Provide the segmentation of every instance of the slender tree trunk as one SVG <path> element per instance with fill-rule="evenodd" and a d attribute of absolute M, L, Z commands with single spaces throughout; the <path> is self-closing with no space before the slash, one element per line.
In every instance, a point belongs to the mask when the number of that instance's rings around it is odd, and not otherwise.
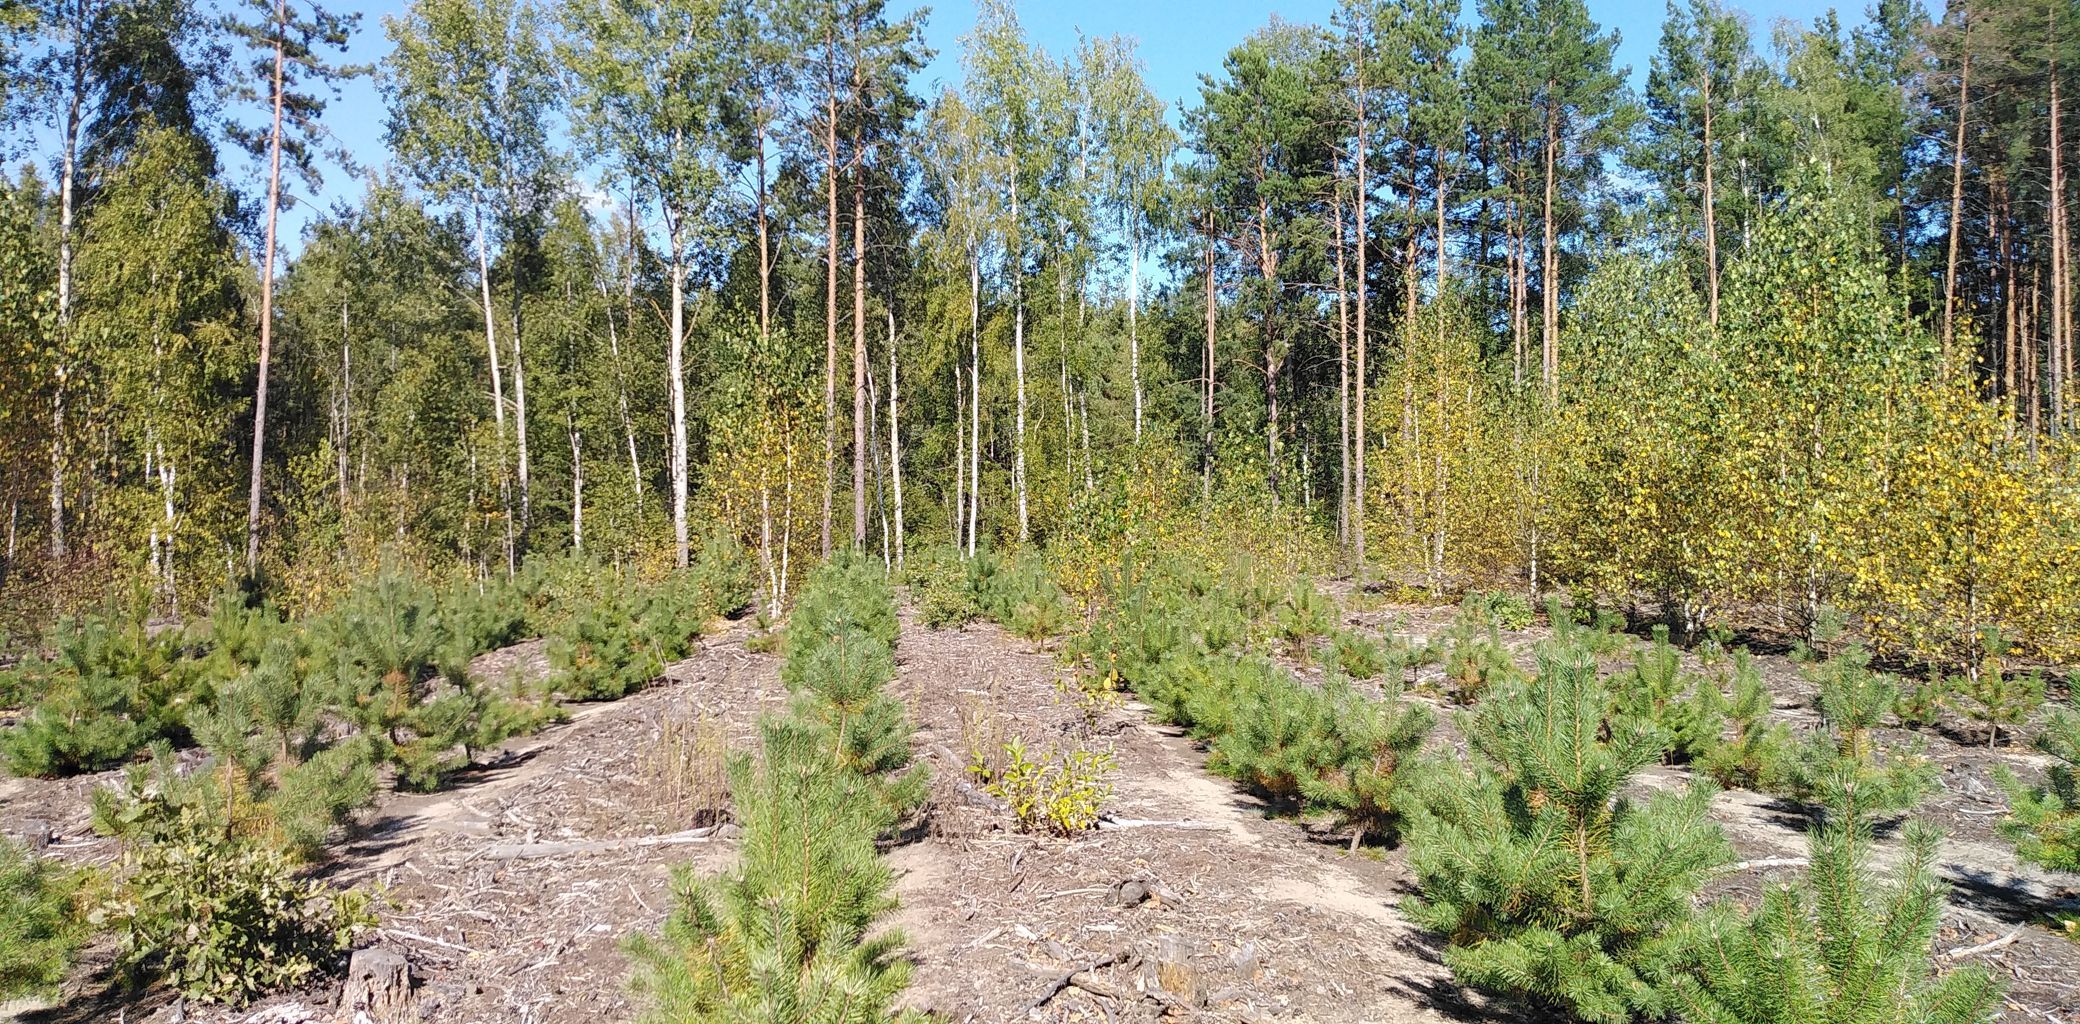
<path fill-rule="evenodd" d="M 968 437 L 966 427 L 967 410 L 963 368 L 957 356 L 954 361 L 954 425 L 956 429 L 956 449 L 952 467 L 955 484 L 954 503 L 949 521 L 951 526 L 954 545 L 957 553 L 964 551 L 964 530 L 966 515 L 967 449 Z"/>
<path fill-rule="evenodd" d="M 1129 227 L 1129 303 L 1128 310 L 1130 353 L 1130 379 L 1132 388 L 1134 437 L 1137 442 L 1141 439 L 1143 422 L 1143 389 L 1139 369 L 1138 320 L 1139 270 L 1141 242 L 1138 223 Z"/>
<path fill-rule="evenodd" d="M 623 363 L 613 311 L 609 303 L 605 311 L 618 412 L 625 437 L 636 513 L 641 514 L 643 488 L 636 436 L 625 381 Z M 604 300 L 610 300 L 604 274 L 594 277 Z"/>
<path fill-rule="evenodd" d="M 284 75 L 287 17 L 286 0 L 275 0 L 274 58 L 271 85 L 270 169 L 261 279 L 261 298 L 258 363 L 253 422 L 246 547 L 246 569 L 249 576 L 257 575 L 260 540 L 260 512 L 262 500 L 266 413 L 271 355 L 274 282 L 273 278 L 281 182 Z"/>
<path fill-rule="evenodd" d="M 2069 342 L 2068 254 L 2062 152 L 2062 118 L 2059 75 L 2056 56 L 2057 26 L 2054 6 L 2049 31 L 2052 53 L 2049 65 L 2049 194 L 2051 229 L 2051 281 L 2050 408 L 2049 424 L 2052 435 L 2062 433 L 2066 418 L 2066 349 Z"/>
<path fill-rule="evenodd" d="M 1355 401 L 1353 433 L 1356 442 L 1353 447 L 1354 471 L 1352 525 L 1355 552 L 1354 565 L 1358 584 L 1362 588 L 1368 577 L 1367 530 L 1367 458 L 1365 438 L 1369 427 L 1367 415 L 1369 380 L 1367 369 L 1368 331 L 1368 221 L 1369 195 L 1367 106 L 1368 100 L 1362 53 L 1357 63 L 1357 119 L 1355 211 L 1356 287 L 1353 385 Z"/>
<path fill-rule="evenodd" d="M 1703 211 L 1708 293 L 1708 319 L 1715 328 L 1720 317 L 1720 277 L 1715 203 L 1715 155 L 1713 133 L 1713 104 L 1710 67 L 1701 70 L 1702 130 Z"/>
<path fill-rule="evenodd" d="M 350 397 L 351 393 L 351 363 L 349 307 L 347 301 L 341 300 L 341 330 L 340 347 L 342 374 L 339 395 L 339 415 L 337 463 L 338 484 L 342 515 L 348 507 L 350 429 L 351 417 Z"/>
<path fill-rule="evenodd" d="M 484 229 L 481 210 L 475 214 L 476 244 L 479 267 L 480 303 L 483 311 L 485 339 L 492 389 L 494 417 L 498 451 L 499 490 L 504 517 L 505 551 L 509 573 L 517 569 L 512 531 L 513 522 L 510 488 L 505 476 L 505 448 L 506 438 L 504 389 L 500 354 L 496 340 L 495 314 L 491 291 L 488 254 L 488 243 Z"/>
<path fill-rule="evenodd" d="M 828 28 L 825 36 L 827 69 L 825 122 L 826 200 L 826 351 L 824 471 L 820 536 L 821 554 L 828 558 L 832 549 L 832 526 L 836 460 L 836 385 L 839 237 L 835 36 Z"/>
<path fill-rule="evenodd" d="M 771 288 L 772 258 L 769 240 L 767 175 L 765 145 L 767 124 L 761 112 L 756 138 L 757 219 L 760 277 L 760 333 L 762 341 L 769 340 L 771 331 Z"/>
<path fill-rule="evenodd" d="M 864 322 L 866 311 L 866 219 L 864 203 L 866 167 L 859 138 L 854 136 L 853 220 L 853 417 L 854 437 L 853 466 L 854 546 L 864 548 L 867 521 L 866 462 L 869 453 L 868 422 L 872 415 L 867 390 L 867 348 Z"/>
<path fill-rule="evenodd" d="M 1558 340 L 1558 283 L 1556 193 L 1557 164 L 1559 144 L 1558 107 L 1549 101 L 1544 151 L 1542 264 L 1541 269 L 1542 328 L 1542 375 L 1549 402 L 1557 394 L 1559 366 Z M 1556 86 L 1548 81 L 1547 91 L 1549 98 Z"/>
<path fill-rule="evenodd" d="M 1955 343 L 1956 289 L 1960 238 L 1963 226 L 1963 181 L 1970 71 L 1969 24 L 1965 21 L 1962 45 L 1964 51 L 1961 60 L 1957 99 L 1957 117 L 1954 136 L 1951 189 L 1944 287 L 1944 305 L 1942 325 L 1942 343 L 1947 372 L 1948 359 Z"/>
<path fill-rule="evenodd" d="M 889 366 L 889 450 L 893 500 L 894 526 L 894 563 L 899 575 L 904 567 L 905 543 L 905 518 L 900 437 L 900 429 L 897 338 L 894 314 L 892 307 L 887 311 Z"/>
<path fill-rule="evenodd" d="M 969 502 L 967 524 L 967 552 L 971 558 L 975 555 L 979 528 L 979 510 L 982 499 L 980 475 L 980 395 L 979 304 L 980 282 L 979 255 L 972 244 L 970 248 L 971 319 L 970 390 Z"/>
<path fill-rule="evenodd" d="M 1011 216 L 1014 241 L 1011 254 L 1014 291 L 1014 357 L 1016 384 L 1016 403 L 1014 477 L 1018 506 L 1019 540 L 1022 545 L 1030 541 L 1030 529 L 1027 466 L 1027 404 L 1024 339 L 1023 272 L 1022 233 L 1019 224 L 1019 186 L 1017 166 L 1014 160 L 1011 175 Z"/>
<path fill-rule="evenodd" d="M 519 253 L 517 247 L 512 259 L 511 284 L 512 288 L 511 335 L 515 403 L 514 418 L 517 453 L 517 477 L 520 491 L 519 534 L 523 548 L 531 522 L 531 460 L 527 429 L 528 421 L 522 347 L 522 284 Z"/>
<path fill-rule="evenodd" d="M 1205 226 L 1206 230 L 1204 267 L 1205 325 L 1202 466 L 1202 500 L 1209 499 L 1214 455 L 1215 386 L 1217 375 L 1215 346 L 1217 298 L 1213 211 L 1206 211 Z"/>
<path fill-rule="evenodd" d="M 76 248 L 77 187 L 78 157 L 88 82 L 87 56 L 88 5 L 82 0 L 73 12 L 72 39 L 67 64 L 71 79 L 67 98 L 59 192 L 60 205 L 59 246 L 57 277 L 57 324 L 59 355 L 54 367 L 54 386 L 51 409 L 50 470 L 50 555 L 57 560 L 67 556 L 66 506 L 65 419 L 68 395 L 73 313 L 73 267 Z"/>
<path fill-rule="evenodd" d="M 567 432 L 572 458 L 572 506 L 570 522 L 573 551 L 582 555 L 584 548 L 584 506 L 583 501 L 584 479 L 582 439 L 574 416 L 568 409 L 566 413 Z"/>
<path fill-rule="evenodd" d="M 1333 239 L 1335 255 L 1339 390 L 1339 440 L 1340 470 L 1338 500 L 1338 542 L 1344 553 L 1348 553 L 1351 540 L 1351 497 L 1352 475 L 1351 440 L 1351 395 L 1349 317 L 1345 248 L 1346 242 L 1340 180 L 1332 193 Z"/>
<path fill-rule="evenodd" d="M 671 299 L 671 333 L 668 356 L 672 420 L 671 431 L 671 480 L 673 491 L 673 518 L 675 562 L 680 569 L 689 566 L 688 488 L 689 484 L 687 418 L 683 359 L 685 336 L 684 300 L 686 271 L 681 234 L 682 225 L 675 219 L 671 233 L 672 256 L 670 269 Z"/>
<path fill-rule="evenodd" d="M 1436 251 L 1435 278 L 1435 300 L 1440 301 L 1445 297 L 1447 278 L 1447 235 L 1446 216 L 1449 185 L 1446 175 L 1446 168 L 1442 145 L 1433 146 L 1433 161 L 1435 184 L 1435 233 Z M 1441 331 L 1443 322 L 1441 317 L 1439 323 Z"/>

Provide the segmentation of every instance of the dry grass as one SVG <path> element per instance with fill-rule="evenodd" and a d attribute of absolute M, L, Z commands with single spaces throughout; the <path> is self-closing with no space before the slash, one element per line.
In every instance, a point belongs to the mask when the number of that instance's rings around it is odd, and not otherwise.
<path fill-rule="evenodd" d="M 729 813 L 728 744 L 721 723 L 704 713 L 667 715 L 662 719 L 656 739 L 639 756 L 640 773 L 650 791 L 651 805 L 667 827 L 682 829 L 700 828 L 720 823 Z"/>

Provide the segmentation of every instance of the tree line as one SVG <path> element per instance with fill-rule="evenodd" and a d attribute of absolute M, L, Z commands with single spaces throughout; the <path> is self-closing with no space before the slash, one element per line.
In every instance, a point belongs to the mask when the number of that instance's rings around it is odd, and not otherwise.
<path fill-rule="evenodd" d="M 1153 465 L 1179 490 L 1286 507 L 1331 535 L 1351 571 L 1431 593 L 1506 580 L 1649 605 L 1684 628 L 1775 617 L 1803 631 L 1846 609 L 1916 658 L 1974 666 L 1992 650 L 2055 654 L 2074 617 L 2067 452 L 2074 423 L 2066 73 L 2076 62 L 2068 3 L 1878 1 L 1853 30 L 1834 15 L 1765 27 L 1715 0 L 1672 0 L 1640 89 L 1614 60 L 1619 35 L 1571 0 L 1345 0 L 1324 26 L 1274 21 L 1241 39 L 1188 97 L 1157 96 L 1130 39 L 1087 38 L 1060 55 L 1035 46 L 1008 2 L 985 2 L 961 43 L 959 86 L 924 92 L 924 19 L 872 0 L 419 1 L 381 25 L 391 47 L 375 68 L 341 61 L 358 21 L 300 1 L 24 0 L 4 10 L 6 149 L 22 161 L 0 195 L 0 444 L 9 590 L 85 594 L 115 578 L 143 581 L 168 608 L 195 607 L 228 578 L 315 594 L 392 546 L 499 574 L 547 551 L 681 565 L 708 534 L 743 543 L 774 606 L 817 560 L 850 545 L 898 563 L 920 543 L 977 551 L 1099 534 Z M 363 73 L 379 82 L 388 152 L 351 154 L 363 196 L 315 215 L 293 248 L 278 236 L 280 210 L 317 186 L 332 85 Z"/>

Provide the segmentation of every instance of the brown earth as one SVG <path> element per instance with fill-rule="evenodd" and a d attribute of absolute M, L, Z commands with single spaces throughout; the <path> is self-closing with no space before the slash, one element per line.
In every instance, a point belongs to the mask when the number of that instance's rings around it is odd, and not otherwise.
<path fill-rule="evenodd" d="M 1204 1019 L 1378 1022 L 1507 1019 L 1508 1012 L 1453 986 L 1432 941 L 1395 909 L 1409 889 L 1404 855 L 1367 849 L 1354 854 L 1317 824 L 1270 816 L 1256 799 L 1206 771 L 1203 750 L 1132 702 L 1087 716 L 1062 682 L 1072 674 L 1057 657 L 984 623 L 961 630 L 927 630 L 906 614 L 895 689 L 915 710 L 917 750 L 936 780 L 925 823 L 888 849 L 902 906 L 890 924 L 904 931 L 916 970 L 905 1004 L 953 1021 Z M 326 870 L 336 882 L 369 885 L 383 894 L 380 926 L 367 940 L 411 959 L 422 1018 L 440 1023 L 633 1021 L 642 1005 L 627 987 L 626 936 L 656 930 L 670 905 L 673 868 L 713 872 L 732 858 L 732 833 L 667 802 L 650 755 L 661 733 L 703 717 L 737 750 L 752 744 L 759 715 L 785 702 L 776 655 L 746 649 L 751 630 L 741 623 L 710 639 L 657 686 L 618 702 L 573 706 L 570 721 L 509 744 L 438 794 L 389 796 L 366 816 Z M 2023 868 L 1993 830 L 2005 802 L 1988 775 L 1996 762 L 2029 776 L 2042 762 L 2021 749 L 1984 750 L 1943 732 L 1922 737 L 1945 771 L 1928 815 L 1949 829 L 1941 869 L 1955 885 L 1937 951 L 2010 941 L 1944 961 L 1982 961 L 2010 980 L 2008 1022 L 2080 1017 L 2080 946 L 2040 926 L 2051 911 L 2074 906 L 2073 880 Z M 1111 751 L 1117 762 L 1109 825 L 1075 840 L 1013 831 L 1003 810 L 961 782 L 964 756 L 1016 733 L 1034 748 L 1074 744 Z M 86 827 L 85 795 L 109 776 L 58 781 L 0 780 L 0 828 L 39 821 L 54 854 L 76 862 L 110 861 L 117 851 Z M 1796 858 L 1804 854 L 1799 811 L 1759 794 L 1724 792 L 1714 806 L 1743 858 Z M 174 1020 L 166 999 L 110 996 L 88 971 L 63 1004 L 46 1010 L 16 1007 L 29 1021 Z M 185 1007 L 185 1020 L 282 1024 L 340 1019 L 335 985 L 245 1009 Z M 1369 607 L 1346 614 L 1358 628 L 1428 635 L 1450 621 L 1449 610 Z M 1770 656 L 1764 670 L 1786 721 L 1807 721 L 1810 690 L 1794 664 Z M 488 655 L 478 668 L 492 675 L 543 671 L 538 643 Z M 1745 900 L 1795 868 L 1759 867 L 1726 877 L 1717 887 Z M 1645 785 L 1684 785 L 1684 769 L 1655 769 Z M 1526 661 L 1539 629 L 1505 637 Z M 1447 710 L 1433 744 L 1459 743 Z"/>

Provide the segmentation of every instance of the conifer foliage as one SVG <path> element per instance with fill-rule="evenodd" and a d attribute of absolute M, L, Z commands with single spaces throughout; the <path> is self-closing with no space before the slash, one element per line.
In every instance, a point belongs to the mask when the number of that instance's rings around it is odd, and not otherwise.
<path fill-rule="evenodd" d="M 2055 759 L 2040 786 L 2025 786 L 2003 767 L 1996 777 L 2011 799 L 2011 813 L 2000 829 L 2016 846 L 2020 858 L 2056 870 L 2080 872 L 2080 713 L 2063 709 L 2048 722 L 2036 745 Z"/>
<path fill-rule="evenodd" d="M 891 1008 L 908 981 L 910 964 L 896 956 L 905 941 L 899 931 L 876 926 L 895 905 L 892 873 L 877 851 L 875 842 L 923 799 L 925 774 L 910 764 L 908 713 L 884 688 L 894 675 L 895 616 L 892 591 L 876 565 L 843 555 L 815 572 L 790 623 L 784 677 L 797 696 L 787 712 L 761 723 L 762 757 L 740 755 L 731 762 L 731 792 L 743 838 L 739 863 L 725 874 L 701 879 L 683 868 L 675 878 L 675 906 L 659 936 L 631 939 L 635 987 L 653 1000 L 648 1020 L 852 1024 L 913 1019 Z"/>
<path fill-rule="evenodd" d="M 1586 652 L 1550 647 L 1540 651 L 1537 678 L 1490 697 L 1469 724 L 1477 765 L 1442 769 L 1408 830 L 1419 897 L 1407 905 L 1412 918 L 1447 938 L 1446 961 L 1462 982 L 1586 1020 L 1618 1022 L 1665 1012 L 1657 979 L 1679 953 L 1678 937 L 1700 886 L 1732 853 L 1726 839 L 1706 817 L 1711 790 L 1703 786 L 1638 801 L 1620 793 L 1635 774 L 1659 758 L 1664 740 L 1650 725 L 1609 715 L 1610 694 Z"/>
<path fill-rule="evenodd" d="M 1811 867 L 1798 883 L 1770 887 L 1752 915 L 1724 903 L 1702 914 L 1689 931 L 1683 965 L 1670 984 L 1670 1007 L 1693 1024 L 1980 1024 L 1998 1017 L 2002 987 L 1986 970 L 1970 965 L 1937 976 L 1930 968 L 1930 945 L 1942 915 L 1945 888 L 1933 872 L 1939 833 L 1917 821 L 1905 829 L 1907 858 L 1889 882 L 1872 877 L 1868 821 L 1844 814 L 1818 829 L 1811 840 Z"/>

